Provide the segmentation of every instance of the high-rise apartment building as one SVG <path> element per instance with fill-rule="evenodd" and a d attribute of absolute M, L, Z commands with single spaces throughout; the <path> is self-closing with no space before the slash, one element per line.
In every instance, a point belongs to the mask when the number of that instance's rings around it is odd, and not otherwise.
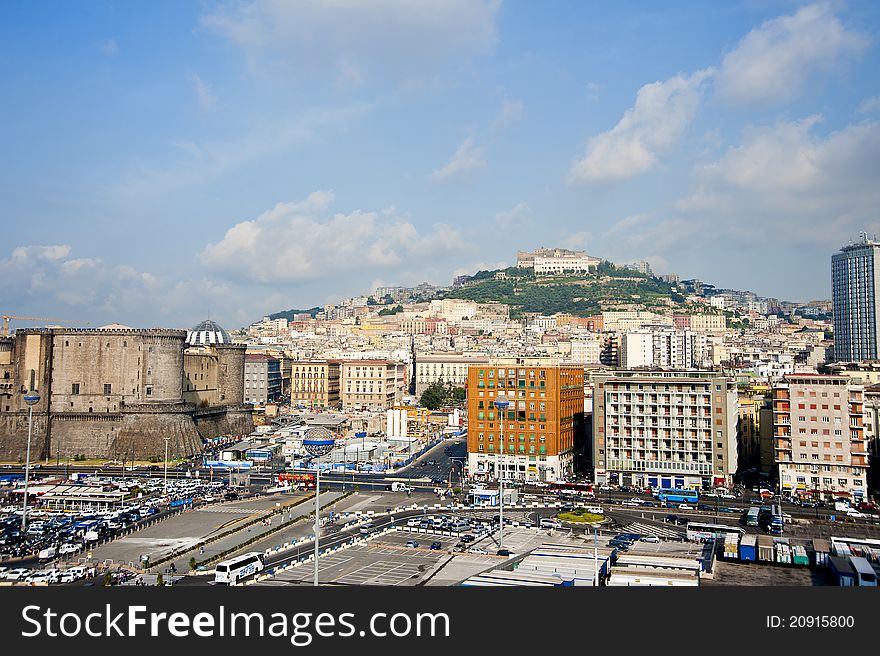
<path fill-rule="evenodd" d="M 556 360 L 541 358 L 492 358 L 487 364 L 470 366 L 468 373 L 468 473 L 478 480 L 490 480 L 499 478 L 538 481 L 562 480 L 573 473 L 575 445 L 583 438 L 584 407 L 583 366 L 557 365 Z M 501 395 L 505 395 L 510 403 L 506 412 L 500 414 L 493 403 Z"/>
<path fill-rule="evenodd" d="M 864 388 L 844 376 L 809 374 L 791 374 L 773 386 L 773 416 L 776 465 L 780 490 L 790 494 L 834 498 L 842 496 L 864 499 L 867 494 L 868 455 L 864 429 Z"/>
<path fill-rule="evenodd" d="M 847 245 L 832 256 L 832 292 L 834 335 L 834 361 L 878 360 L 878 343 L 880 339 L 880 309 L 877 304 L 878 276 L 880 269 L 880 242 L 870 239 L 863 233 L 859 242 Z"/>
<path fill-rule="evenodd" d="M 643 487 L 700 488 L 730 484 L 737 467 L 737 431 L 738 409 L 735 381 L 712 372 L 643 372 L 619 371 L 593 377 L 593 457 L 596 483 L 612 482 Z"/>

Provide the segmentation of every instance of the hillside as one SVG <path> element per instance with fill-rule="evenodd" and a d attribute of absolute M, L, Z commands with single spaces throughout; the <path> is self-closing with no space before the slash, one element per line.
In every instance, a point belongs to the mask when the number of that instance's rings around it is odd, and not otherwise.
<path fill-rule="evenodd" d="M 551 314 L 563 312 L 578 316 L 589 316 L 605 310 L 620 309 L 658 310 L 684 304 L 684 299 L 670 284 L 643 274 L 615 267 L 604 261 L 596 274 L 536 278 L 531 270 L 512 268 L 500 270 L 508 276 L 508 280 L 495 280 L 496 271 L 479 271 L 467 286 L 451 290 L 444 297 L 486 302 L 497 301 L 511 306 L 511 316 L 515 318 L 525 313 Z"/>
<path fill-rule="evenodd" d="M 291 322 L 296 314 L 308 313 L 313 319 L 317 313 L 324 309 L 320 307 L 314 307 L 309 309 L 292 309 L 278 312 L 268 315 L 269 319 L 273 320 L 284 318 Z"/>

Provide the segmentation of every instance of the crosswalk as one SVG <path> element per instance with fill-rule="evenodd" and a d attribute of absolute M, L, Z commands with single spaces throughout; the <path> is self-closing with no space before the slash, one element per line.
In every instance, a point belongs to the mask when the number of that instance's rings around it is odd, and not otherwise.
<path fill-rule="evenodd" d="M 653 535 L 660 538 L 678 539 L 682 539 L 686 537 L 686 532 L 682 530 L 670 527 L 653 525 L 639 522 L 634 522 L 624 527 L 626 532 L 636 533 L 646 535 Z"/>
<path fill-rule="evenodd" d="M 259 510 L 243 508 L 235 508 L 213 507 L 200 507 L 196 509 L 199 512 L 223 513 L 238 514 L 253 514 L 260 511 Z"/>

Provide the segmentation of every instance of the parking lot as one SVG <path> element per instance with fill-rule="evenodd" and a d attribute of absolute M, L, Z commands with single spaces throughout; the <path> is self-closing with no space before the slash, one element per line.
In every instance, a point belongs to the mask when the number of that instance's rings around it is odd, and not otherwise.
<path fill-rule="evenodd" d="M 484 535 L 468 545 L 488 552 L 484 554 L 453 550 L 459 538 L 401 528 L 400 529 L 321 557 L 319 561 L 319 577 L 322 584 L 404 586 L 445 586 L 454 585 L 469 577 L 507 562 L 508 557 L 495 555 L 498 548 L 498 531 Z M 584 538 L 570 536 L 569 531 L 552 531 L 508 526 L 504 533 L 504 547 L 516 554 L 524 553 L 548 542 L 584 546 Z M 262 585 L 311 584 L 313 579 L 313 564 L 307 563 L 277 574 L 275 577 L 256 583 Z M 434 542 L 440 542 L 440 549 L 430 549 Z"/>

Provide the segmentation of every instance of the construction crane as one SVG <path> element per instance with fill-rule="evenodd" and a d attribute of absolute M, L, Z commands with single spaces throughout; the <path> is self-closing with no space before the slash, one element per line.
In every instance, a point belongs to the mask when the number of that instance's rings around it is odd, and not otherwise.
<path fill-rule="evenodd" d="M 22 316 L 6 315 L 1 315 L 3 322 L 2 336 L 9 336 L 9 320 L 32 321 L 48 322 L 72 324 L 88 325 L 88 323 L 59 319 L 43 317 Z"/>

